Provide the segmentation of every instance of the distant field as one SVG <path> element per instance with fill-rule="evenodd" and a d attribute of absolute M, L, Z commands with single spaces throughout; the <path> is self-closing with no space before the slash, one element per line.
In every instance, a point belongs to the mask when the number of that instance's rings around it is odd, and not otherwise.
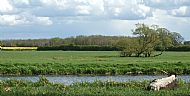
<path fill-rule="evenodd" d="M 160 71 L 163 70 L 171 73 L 174 72 L 178 74 L 190 74 L 190 52 L 166 52 L 162 55 L 158 57 L 143 58 L 143 57 L 137 58 L 139 57 L 119 57 L 119 52 L 107 51 L 0 51 L 0 74 L 5 75 L 37 75 L 42 74 L 51 75 L 76 75 L 80 74 L 103 75 L 113 75 L 136 74 L 164 74 Z"/>

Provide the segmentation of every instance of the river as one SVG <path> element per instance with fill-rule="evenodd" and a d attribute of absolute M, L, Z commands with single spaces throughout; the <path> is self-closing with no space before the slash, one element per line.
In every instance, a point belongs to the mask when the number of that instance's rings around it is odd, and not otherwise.
<path fill-rule="evenodd" d="M 154 79 L 162 78 L 163 77 L 167 77 L 165 76 L 158 76 L 142 75 L 135 76 L 127 75 L 111 76 L 79 76 L 71 75 L 67 75 L 65 76 L 45 76 L 50 82 L 57 83 L 65 83 L 63 84 L 68 85 L 78 82 L 93 82 L 97 80 L 104 81 L 109 81 L 107 80 L 112 81 L 120 82 L 135 81 L 139 81 L 150 80 L 150 81 Z M 22 80 L 28 80 L 33 82 L 37 82 L 39 80 L 39 76 L 0 76 L 0 80 L 7 80 L 11 79 Z M 185 75 L 181 76 L 177 76 L 177 78 L 180 80 L 184 80 L 186 82 L 190 82 L 190 75 Z"/>

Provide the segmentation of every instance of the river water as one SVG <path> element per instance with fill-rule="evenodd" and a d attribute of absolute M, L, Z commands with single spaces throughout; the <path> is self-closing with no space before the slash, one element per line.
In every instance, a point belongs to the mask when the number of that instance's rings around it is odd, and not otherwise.
<path fill-rule="evenodd" d="M 78 82 L 93 82 L 98 80 L 101 81 L 109 81 L 107 80 L 112 81 L 121 82 L 134 81 L 138 81 L 151 80 L 149 81 L 156 79 L 164 77 L 168 77 L 166 76 L 155 76 L 145 75 L 135 76 L 127 75 L 111 76 L 81 76 L 69 75 L 67 76 L 45 76 L 50 82 L 57 83 L 65 83 L 63 84 L 68 85 Z M 39 76 L 2 76 L 1 75 L 0 80 L 7 80 L 11 79 L 22 80 L 28 80 L 33 82 L 37 82 L 39 80 Z M 190 75 L 185 76 L 185 75 L 183 76 L 177 76 L 177 78 L 186 82 L 190 82 Z"/>

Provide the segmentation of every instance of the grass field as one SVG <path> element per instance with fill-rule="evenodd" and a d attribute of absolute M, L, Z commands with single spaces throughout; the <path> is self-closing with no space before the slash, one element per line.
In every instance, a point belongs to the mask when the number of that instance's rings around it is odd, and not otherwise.
<path fill-rule="evenodd" d="M 109 75 L 140 74 L 164 74 L 160 71 L 163 70 L 171 73 L 174 72 L 178 74 L 190 74 L 190 52 L 165 52 L 162 56 L 156 57 L 145 58 L 141 57 L 140 58 L 134 57 L 119 57 L 119 52 L 99 51 L 88 52 L 86 51 L 26 51 L 0 51 L 0 75 L 43 75 L 41 74 L 49 75 Z M 45 78 L 41 77 L 38 82 L 25 81 L 13 80 L 6 80 L 0 81 L 0 96 L 190 96 L 190 83 L 179 81 L 178 87 L 173 89 L 167 89 L 159 91 L 150 91 L 146 90 L 146 88 L 150 81 L 135 82 L 137 81 L 125 82 L 121 82 L 123 83 L 109 81 L 105 82 L 97 81 L 90 83 L 85 82 L 72 84 L 73 85 L 66 86 L 63 84 L 55 84 L 51 83 Z"/>
<path fill-rule="evenodd" d="M 3 75 L 40 75 L 38 74 L 44 75 L 42 74 L 49 75 L 76 75 L 80 74 L 103 75 L 110 75 L 137 74 L 164 74 L 160 71 L 163 70 L 172 73 L 174 72 L 178 74 L 190 74 L 190 52 L 166 52 L 162 55 L 158 57 L 143 58 L 143 57 L 137 58 L 139 57 L 119 57 L 119 52 L 103 51 L 0 51 L 0 74 Z"/>

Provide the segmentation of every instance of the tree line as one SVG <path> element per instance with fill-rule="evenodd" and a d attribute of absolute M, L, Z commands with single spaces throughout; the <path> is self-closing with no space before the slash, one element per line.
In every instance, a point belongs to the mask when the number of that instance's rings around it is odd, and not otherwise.
<path fill-rule="evenodd" d="M 138 25 L 137 23 L 135 29 L 132 30 L 133 36 L 106 36 L 98 35 L 84 36 L 82 35 L 74 37 L 64 38 L 57 38 L 59 37 L 48 39 L 38 39 L 18 40 L 0 40 L 0 45 L 3 46 L 23 47 L 27 46 L 28 47 L 38 47 L 38 50 L 64 50 L 89 51 L 116 51 L 120 50 L 121 52 L 120 56 L 134 56 L 138 57 L 143 56 L 147 57 L 154 56 L 162 54 L 163 51 L 190 51 L 190 41 L 184 41 L 184 39 L 180 34 L 176 32 L 172 32 L 165 28 L 160 27 L 157 25 L 148 25 L 139 23 Z M 159 54 L 153 54 L 156 50 L 162 52 Z"/>
<path fill-rule="evenodd" d="M 117 41 L 123 38 L 129 38 L 125 36 L 108 36 L 96 35 L 86 36 L 80 35 L 80 36 L 65 38 L 57 38 L 59 37 L 48 39 L 36 39 L 20 40 L 1 40 L 0 43 L 1 46 L 12 46 L 16 47 L 17 45 L 17 47 L 22 46 L 27 46 L 34 47 L 32 46 L 41 47 L 50 47 L 54 46 L 71 45 L 83 45 L 94 46 L 92 45 L 101 46 L 114 46 Z"/>

